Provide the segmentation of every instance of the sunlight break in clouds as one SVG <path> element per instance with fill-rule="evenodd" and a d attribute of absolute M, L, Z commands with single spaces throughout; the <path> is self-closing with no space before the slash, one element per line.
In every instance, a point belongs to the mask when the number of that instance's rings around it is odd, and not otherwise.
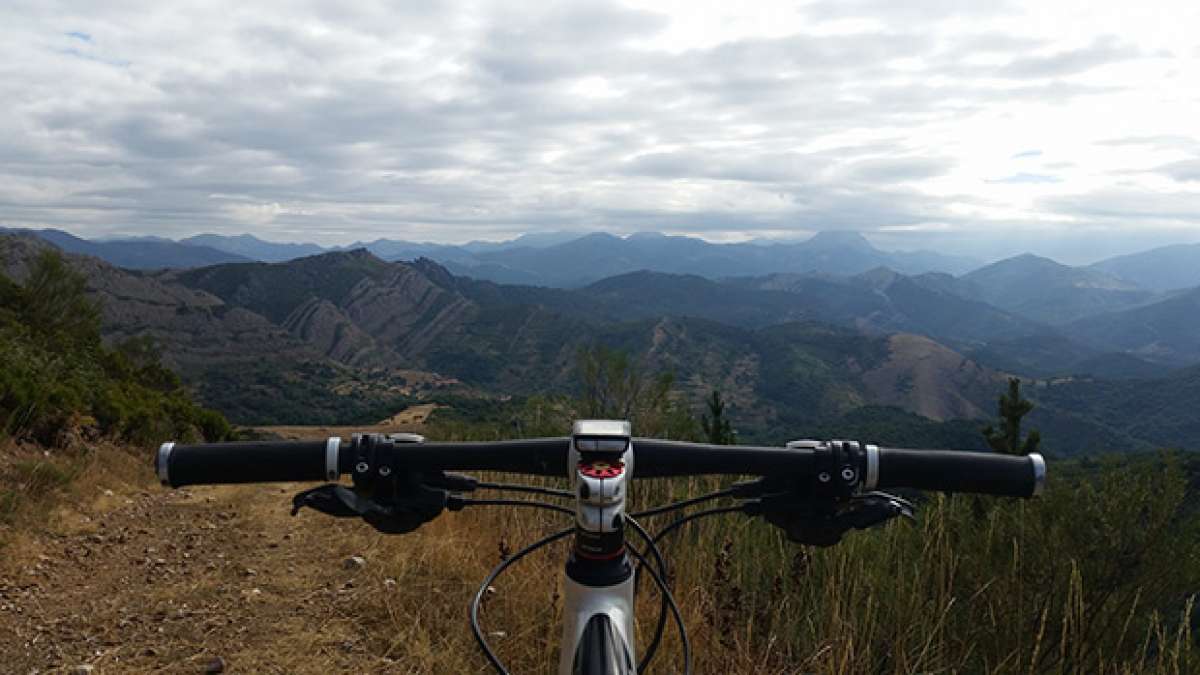
<path fill-rule="evenodd" d="M 750 11 L 715 2 L 459 3 L 420 9 L 387 3 L 210 3 L 158 6 L 119 2 L 17 2 L 0 8 L 0 225 L 65 228 L 81 235 L 241 233 L 332 244 L 379 237 L 456 242 L 542 230 L 683 231 L 716 240 L 802 236 L 820 229 L 860 229 L 895 247 L 941 246 L 964 252 L 1077 232 L 1110 248 L 1200 238 L 1200 38 L 1200 8 L 1194 2 L 900 3 L 878 0 L 755 3 Z M 1070 246 L 1076 258 L 1116 252 Z"/>

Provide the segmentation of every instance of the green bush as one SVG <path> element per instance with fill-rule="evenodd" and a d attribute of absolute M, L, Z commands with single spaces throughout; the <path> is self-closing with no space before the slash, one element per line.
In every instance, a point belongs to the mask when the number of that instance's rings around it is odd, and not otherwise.
<path fill-rule="evenodd" d="M 0 362 L 0 432 L 52 446 L 73 418 L 92 417 L 102 433 L 139 445 L 153 445 L 168 438 L 222 440 L 230 435 L 229 424 L 218 413 L 198 407 L 181 386 L 178 376 L 160 364 L 158 349 L 150 338 L 135 338 L 107 348 L 100 339 L 100 309 L 86 294 L 86 282 L 56 252 L 45 252 L 34 261 L 27 281 L 19 285 L 0 275 Z"/>

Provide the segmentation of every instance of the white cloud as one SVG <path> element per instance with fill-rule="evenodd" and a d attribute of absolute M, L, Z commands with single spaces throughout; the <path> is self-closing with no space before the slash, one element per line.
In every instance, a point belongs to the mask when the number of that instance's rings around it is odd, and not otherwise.
<path fill-rule="evenodd" d="M 981 241 L 1016 228 L 1123 226 L 1200 232 L 1195 120 L 1200 118 L 1200 58 L 1190 26 L 1200 24 L 1200 8 L 1191 2 L 1089 3 L 1085 12 L 1060 3 L 893 2 L 878 0 L 755 3 L 743 11 L 719 2 L 455 3 L 206 3 L 189 7 L 100 0 L 88 4 L 15 1 L 0 11 L 0 223 L 65 227 L 81 234 L 287 231 L 326 243 L 387 237 L 462 241 L 543 229 L 667 229 L 724 239 L 840 227 L 918 233 L 978 233 Z"/>

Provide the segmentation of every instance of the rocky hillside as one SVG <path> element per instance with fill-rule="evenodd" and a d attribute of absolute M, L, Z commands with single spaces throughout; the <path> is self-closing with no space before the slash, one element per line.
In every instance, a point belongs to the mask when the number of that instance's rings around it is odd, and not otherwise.
<path fill-rule="evenodd" d="M 385 373 L 369 376 L 319 352 L 319 342 L 306 340 L 302 332 L 294 332 L 249 308 L 228 303 L 210 292 L 178 283 L 170 277 L 120 269 L 90 256 L 66 255 L 71 266 L 85 276 L 89 294 L 101 304 L 103 337 L 110 345 L 132 337 L 150 336 L 162 352 L 163 363 L 177 370 L 201 400 L 240 421 L 272 421 L 303 413 L 323 422 L 337 421 L 339 414 L 371 420 L 401 405 L 408 390 L 395 388 L 396 380 Z M 22 279 L 35 255 L 50 245 L 36 237 L 0 236 L 0 272 L 16 279 Z M 338 389 L 368 380 L 381 384 L 365 397 L 357 386 L 355 396 L 337 394 Z"/>
<path fill-rule="evenodd" d="M 259 314 L 278 324 L 325 355 L 351 365 L 408 366 L 446 331 L 454 328 L 469 305 L 462 297 L 439 287 L 411 266 L 387 263 L 362 250 L 323 254 L 278 264 L 223 265 L 161 275 L 162 280 L 211 293 L 225 302 Z"/>
<path fill-rule="evenodd" d="M 144 333 L 153 336 L 201 393 L 236 417 L 253 414 L 255 403 L 241 396 L 231 404 L 222 392 L 258 390 L 265 399 L 268 393 L 322 386 L 320 379 L 391 369 L 432 371 L 497 394 L 528 394 L 570 390 L 577 351 L 596 341 L 639 354 L 646 369 L 674 371 L 681 386 L 698 400 L 717 386 L 747 415 L 765 421 L 778 417 L 812 420 L 872 404 L 894 405 L 937 418 L 977 415 L 990 392 L 951 402 L 944 392 L 961 384 L 940 377 L 949 372 L 930 367 L 931 341 L 893 340 L 811 322 L 779 323 L 790 315 L 804 318 L 812 313 L 796 293 L 745 289 L 687 277 L 655 277 L 635 306 L 632 287 L 647 281 L 637 275 L 576 292 L 497 285 L 458 279 L 432 262 L 388 263 L 362 251 L 329 253 L 277 264 L 251 263 L 147 274 L 126 272 L 91 258 L 72 258 L 105 305 L 105 332 L 115 337 Z M 748 297 L 771 299 L 775 325 L 758 328 L 683 317 L 708 298 L 716 308 L 753 304 Z M 659 285 L 677 289 L 676 293 L 658 292 Z M 718 292 L 697 292 L 696 283 Z M 954 354 L 941 346 L 938 354 Z"/>
<path fill-rule="evenodd" d="M 942 341 L 904 329 L 965 335 L 1027 325 L 1027 320 L 943 290 L 941 277 L 910 278 L 880 269 L 848 281 L 796 276 L 720 283 L 692 276 L 635 273 L 574 290 L 502 285 L 456 277 L 434 262 L 388 263 L 362 250 L 330 253 L 278 264 L 250 263 L 150 274 L 124 271 L 87 257 L 70 258 L 105 304 L 104 334 L 111 340 L 136 335 L 152 335 L 202 400 L 241 423 L 358 423 L 374 421 L 418 398 L 439 397 L 446 388 L 496 398 L 572 392 L 577 383 L 576 365 L 579 349 L 596 343 L 627 351 L 646 371 L 675 373 L 677 387 L 696 407 L 712 389 L 720 389 L 746 434 L 769 438 L 807 428 L 823 428 L 865 408 L 893 407 L 933 421 L 990 417 L 1006 374 L 975 359 L 979 353 L 990 363 L 1009 359 L 1018 373 L 1033 362 L 1074 362 L 1124 378 L 1162 374 L 1156 367 L 1134 367 L 1124 353 L 1096 359 L 1101 352 L 1054 335 L 1007 339 Z M 1072 399 L 1040 414 L 1048 439 L 1069 452 L 1114 436 L 1082 399 Z M 5 268 L 16 274 L 38 243 L 8 238 L 1 249 Z M 1125 431 L 1117 442 L 1142 447 L 1149 436 Z M 825 322 L 839 310 L 841 326 Z M 1112 396 L 1134 395 L 1126 387 Z"/>

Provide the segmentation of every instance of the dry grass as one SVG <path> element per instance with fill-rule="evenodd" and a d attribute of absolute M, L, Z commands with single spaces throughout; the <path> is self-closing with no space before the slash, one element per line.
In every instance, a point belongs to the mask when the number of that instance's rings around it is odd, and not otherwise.
<path fill-rule="evenodd" d="M 1088 508 L 1077 493 L 1059 492 L 1036 504 L 935 497 L 923 509 L 920 523 L 852 534 L 837 548 L 812 550 L 787 543 L 776 529 L 740 516 L 720 516 L 688 526 L 666 545 L 675 588 L 693 642 L 697 673 L 1076 673 L 1180 675 L 1196 671 L 1190 595 L 1196 587 L 1197 541 L 1171 529 L 1182 494 L 1166 483 L 1127 478 L 1112 485 L 1099 484 Z M 406 537 L 385 537 L 356 521 L 339 521 L 311 512 L 290 519 L 286 510 L 293 486 L 210 488 L 160 493 L 141 454 L 109 448 L 89 454 L 47 458 L 45 466 L 76 473 L 65 484 L 46 468 L 5 469 L 53 487 L 52 496 L 26 501 L 9 525 L 8 561 L 29 561 L 101 526 L 106 512 L 116 514 L 103 532 L 129 531 L 131 542 L 101 546 L 79 571 L 60 566 L 44 581 L 39 609 L 52 614 L 37 621 L 60 626 L 85 606 L 88 619 L 49 650 L 63 660 L 50 662 L 12 652 L 37 667 L 68 666 L 96 650 L 93 639 L 116 641 L 94 660 L 100 672 L 172 672 L 198 668 L 211 654 L 219 654 L 238 672 L 489 673 L 468 629 L 466 607 L 478 584 L 502 555 L 570 523 L 558 514 L 498 508 L 449 513 Z M 504 661 L 517 673 L 552 673 L 559 643 L 560 581 L 565 542 L 527 558 L 498 581 L 483 610 L 484 626 Z M 635 482 L 635 507 L 713 490 L 716 480 Z M 647 645 L 659 599 L 647 583 L 639 598 L 638 645 Z M 680 673 L 679 641 L 671 628 L 650 673 Z M 139 559 L 152 546 L 174 576 L 142 575 Z M 364 555 L 367 568 L 347 572 L 339 563 L 348 555 Z M 132 616 L 146 623 L 120 629 Z"/>
<path fill-rule="evenodd" d="M 935 500 L 918 526 L 895 525 L 884 531 L 854 534 L 839 547 L 817 551 L 788 544 L 771 528 L 735 514 L 698 522 L 670 545 L 675 587 L 695 650 L 696 673 L 910 673 L 914 672 L 1053 673 L 1188 673 L 1197 665 L 1192 649 L 1190 599 L 1177 609 L 1095 604 L 1096 583 L 1083 577 L 1078 564 L 1068 559 L 1062 563 L 1073 570 L 1064 588 L 1045 588 L 1058 578 L 1023 566 L 1044 563 L 1046 555 L 1022 563 L 1019 540 L 1004 541 L 1011 515 L 997 508 L 984 515 L 972 534 L 981 544 L 964 545 L 963 518 L 975 518 L 964 500 Z M 464 608 L 476 585 L 501 555 L 562 525 L 558 517 L 500 512 L 454 514 L 384 548 L 380 576 L 396 579 L 403 592 L 379 597 L 379 604 L 366 608 L 377 653 L 394 659 L 401 672 L 485 672 L 467 629 Z M 485 609 L 485 631 L 500 634 L 493 643 L 513 672 L 551 672 L 556 661 L 560 610 L 559 582 L 564 544 L 524 561 L 499 582 Z M 639 606 L 639 645 L 647 644 L 658 604 L 653 592 L 643 591 Z M 650 672 L 680 672 L 679 642 L 671 632 Z M 712 485 L 669 485 L 638 483 L 644 492 L 694 492 Z M 1116 616 L 1116 626 L 1096 627 Z"/>

